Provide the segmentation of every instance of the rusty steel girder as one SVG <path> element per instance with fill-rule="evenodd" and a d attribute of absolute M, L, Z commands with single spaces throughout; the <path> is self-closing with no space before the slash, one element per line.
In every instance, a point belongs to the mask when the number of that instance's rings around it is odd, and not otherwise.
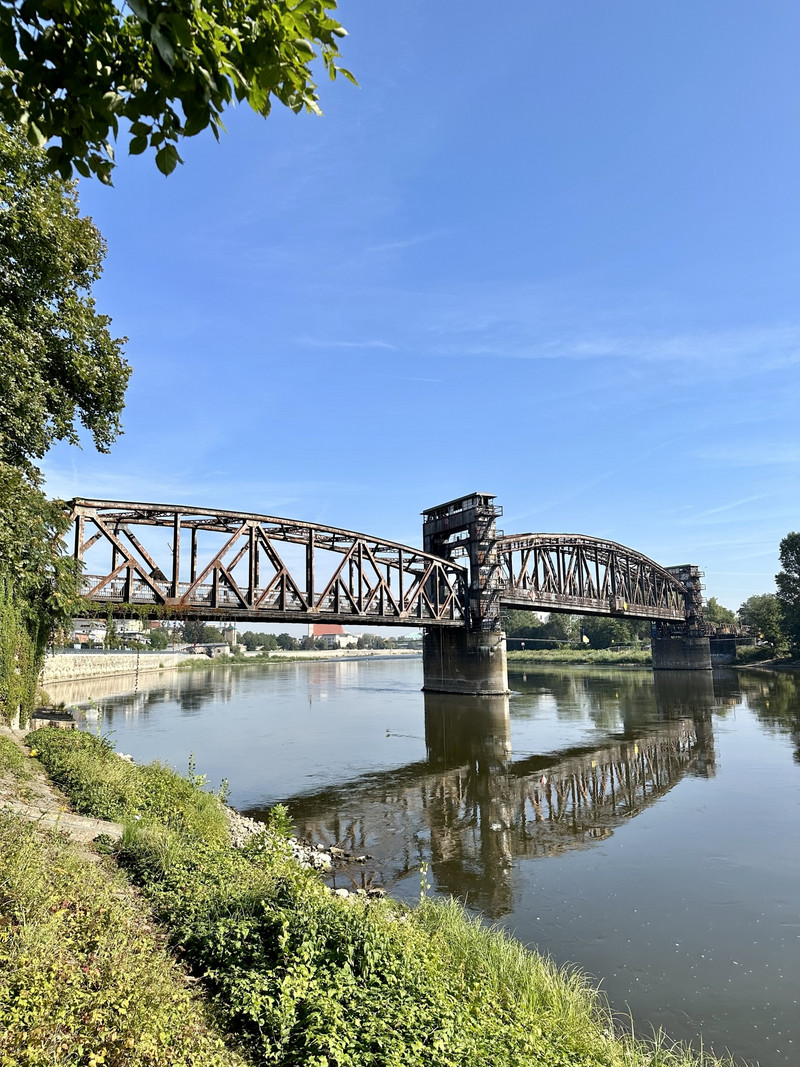
<path fill-rule="evenodd" d="M 67 505 L 74 527 L 72 554 L 77 561 L 89 563 L 89 553 L 96 573 L 83 573 L 82 593 L 86 599 L 121 616 L 129 609 L 151 609 L 154 616 L 170 610 L 186 618 L 261 621 L 365 623 L 413 626 L 464 626 L 466 607 L 466 568 L 412 547 L 342 529 L 277 517 L 213 509 L 77 498 Z M 202 540 L 213 534 L 218 542 L 209 549 Z M 170 532 L 169 541 L 154 532 L 160 528 Z"/>
<path fill-rule="evenodd" d="M 627 616 L 685 624 L 690 614 L 690 591 L 676 576 L 647 557 L 617 543 L 588 536 L 569 534 L 529 533 L 499 537 L 495 543 L 497 569 L 495 583 L 501 605 L 510 608 L 600 615 Z"/>

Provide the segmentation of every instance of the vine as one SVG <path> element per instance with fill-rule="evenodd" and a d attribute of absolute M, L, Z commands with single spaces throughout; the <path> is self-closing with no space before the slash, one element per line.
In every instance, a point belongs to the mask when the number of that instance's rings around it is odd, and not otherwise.
<path fill-rule="evenodd" d="M 9 725 L 19 716 L 20 725 L 26 725 L 35 707 L 39 673 L 44 654 L 47 631 L 36 618 L 26 618 L 27 613 L 19 603 L 12 584 L 7 575 L 0 568 L 0 719 Z"/>

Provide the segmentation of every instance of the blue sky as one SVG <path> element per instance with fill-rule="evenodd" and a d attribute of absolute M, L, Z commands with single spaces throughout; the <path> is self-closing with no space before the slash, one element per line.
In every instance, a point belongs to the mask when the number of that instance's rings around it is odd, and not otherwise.
<path fill-rule="evenodd" d="M 380 4 L 344 0 L 343 60 L 361 84 L 322 84 L 324 118 L 276 112 L 265 122 L 243 108 L 228 113 L 223 141 L 202 135 L 181 147 L 186 164 L 164 179 L 150 158 L 120 156 L 113 189 L 82 181 L 80 202 L 109 242 L 105 273 L 95 292 L 99 309 L 111 315 L 134 369 L 120 438 L 109 457 L 60 445 L 44 461 L 48 490 L 56 495 L 200 504 L 303 518 L 419 544 L 421 510 L 475 489 L 498 494 L 505 532 L 582 532 L 621 541 L 666 565 L 693 562 L 706 571 L 707 594 L 730 606 L 773 587 L 779 539 L 800 526 L 800 108 L 800 9 L 795 0 L 516 0 L 493 9 L 477 2 Z"/>

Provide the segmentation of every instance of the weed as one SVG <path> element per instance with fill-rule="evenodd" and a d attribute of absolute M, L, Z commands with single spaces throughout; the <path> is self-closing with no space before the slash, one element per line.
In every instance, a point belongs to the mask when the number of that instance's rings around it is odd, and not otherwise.
<path fill-rule="evenodd" d="M 652 653 L 648 650 L 619 650 L 559 648 L 507 652 L 509 665 L 518 665 L 544 663 L 562 663 L 577 664 L 646 666 L 652 664 Z"/>
<path fill-rule="evenodd" d="M 7 812 L 0 814 L 0 1063 L 34 1067 L 112 1063 L 121 1067 L 152 1067 L 203 1064 L 215 1067 L 242 1067 L 242 1060 L 215 1034 L 209 1012 L 188 989 L 184 976 L 146 928 L 148 918 L 92 865 L 84 863 L 58 834 L 42 837 L 33 827 Z"/>
<path fill-rule="evenodd" d="M 292 836 L 294 831 L 294 827 L 287 807 L 280 803 L 269 810 L 267 821 L 266 825 L 269 833 L 276 837 L 286 840 Z"/>
<path fill-rule="evenodd" d="M 29 780 L 32 776 L 25 757 L 17 745 L 10 738 L 0 737 L 0 775 L 7 775 L 19 781 Z"/>

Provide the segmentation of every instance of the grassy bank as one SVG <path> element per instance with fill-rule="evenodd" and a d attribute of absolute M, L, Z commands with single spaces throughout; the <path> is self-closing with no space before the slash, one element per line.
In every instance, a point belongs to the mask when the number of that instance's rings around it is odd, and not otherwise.
<path fill-rule="evenodd" d="M 231 1048 L 226 1047 L 211 1018 L 208 1005 L 197 996 L 153 925 L 148 908 L 131 893 L 118 871 L 115 878 L 90 861 L 58 833 L 46 833 L 11 812 L 0 810 L 0 1063 L 5 1067 L 43 1067 L 47 1065 L 118 1065 L 122 1067 L 207 1064 L 211 1067 L 239 1067 L 246 1062 Z M 6 791 L 15 783 L 15 794 L 24 797 L 31 769 L 15 744 L 0 736 L 0 774 Z"/>
<path fill-rule="evenodd" d="M 168 931 L 172 947 L 200 980 L 215 1014 L 239 1039 L 251 1063 L 327 1067 L 395 1065 L 536 1065 L 540 1067 L 648 1067 L 698 1064 L 700 1058 L 677 1049 L 641 1044 L 615 1032 L 597 993 L 578 974 L 561 971 L 512 939 L 469 918 L 458 904 L 424 900 L 413 910 L 389 900 L 370 901 L 357 895 L 341 900 L 292 859 L 280 826 L 253 838 L 243 850 L 230 848 L 222 806 L 194 773 L 186 779 L 161 766 L 136 767 L 116 757 L 109 743 L 90 734 L 49 730 L 30 736 L 45 766 L 82 812 L 122 820 L 126 829 L 117 858 Z M 117 965 L 124 975 L 128 964 L 122 957 Z"/>
<path fill-rule="evenodd" d="M 582 649 L 574 648 L 558 648 L 537 650 L 511 651 L 506 654 L 509 666 L 524 666 L 528 664 L 567 664 L 578 665 L 649 666 L 653 663 L 650 649 L 632 650 Z"/>

